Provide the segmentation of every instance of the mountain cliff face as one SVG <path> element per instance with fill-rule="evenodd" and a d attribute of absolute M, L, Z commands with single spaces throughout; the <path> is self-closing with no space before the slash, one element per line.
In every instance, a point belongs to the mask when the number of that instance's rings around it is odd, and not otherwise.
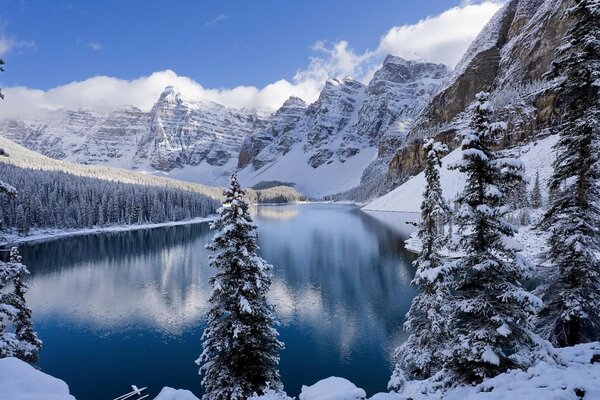
<path fill-rule="evenodd" d="M 448 144 L 451 149 L 459 145 L 454 140 L 457 130 L 465 124 L 464 113 L 478 91 L 491 91 L 491 100 L 497 111 L 497 117 L 508 122 L 509 127 L 508 134 L 497 144 L 501 148 L 507 148 L 529 140 L 537 135 L 551 133 L 557 121 L 556 99 L 559 94 L 552 91 L 544 75 L 550 70 L 555 50 L 560 44 L 562 38 L 573 22 L 563 16 L 569 0 L 510 0 L 492 19 L 473 43 L 458 65 L 452 78 L 433 98 L 420 115 L 388 165 L 386 188 L 391 189 L 422 170 L 423 164 L 420 140 L 425 137 L 434 137 Z"/>
<path fill-rule="evenodd" d="M 415 118 L 448 76 L 448 69 L 442 65 L 416 61 L 408 61 L 392 56 L 388 56 L 369 84 L 365 85 L 352 79 L 328 80 L 317 101 L 307 106 L 299 99 L 291 98 L 276 113 L 265 129 L 254 131 L 244 142 L 239 158 L 240 178 L 251 184 L 266 181 L 294 182 L 301 191 L 318 196 L 340 192 L 358 185 L 366 167 L 375 161 L 382 142 L 398 142 L 403 140 Z"/>

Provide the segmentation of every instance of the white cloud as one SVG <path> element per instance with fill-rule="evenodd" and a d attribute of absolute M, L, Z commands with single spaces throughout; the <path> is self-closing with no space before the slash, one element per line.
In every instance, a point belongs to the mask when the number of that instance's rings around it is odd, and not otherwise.
<path fill-rule="evenodd" d="M 7 36 L 1 28 L 0 30 L 0 56 L 3 56 L 12 51 L 16 50 L 35 49 L 36 45 L 35 42 L 31 41 L 20 40 L 16 38 L 11 36 Z"/>
<path fill-rule="evenodd" d="M 94 41 L 95 42 L 88 42 L 86 45 L 86 46 L 95 51 L 98 51 L 103 49 L 103 45 L 99 43 Z"/>
<path fill-rule="evenodd" d="M 456 7 L 446 11 L 438 16 L 422 20 L 415 24 L 391 28 L 382 38 L 377 52 L 390 53 L 409 57 L 412 55 L 430 61 L 442 63 L 454 67 L 460 59 L 474 38 L 489 20 L 501 7 L 503 3 L 487 1 L 479 4 L 468 4 L 461 7 Z"/>
<path fill-rule="evenodd" d="M 211 20 L 206 22 L 204 26 L 207 27 L 211 27 L 225 20 L 229 19 L 229 16 L 228 16 L 224 14 L 219 14 L 218 16 Z"/>
<path fill-rule="evenodd" d="M 41 115 L 46 111 L 63 108 L 72 109 L 82 108 L 102 111 L 129 105 L 133 105 L 144 110 L 150 109 L 166 86 L 173 86 L 179 90 L 184 97 L 204 99 L 235 107 L 245 107 L 261 109 L 276 109 L 291 95 L 313 99 L 318 96 L 320 85 L 314 81 L 298 82 L 293 84 L 285 80 L 279 80 L 260 89 L 250 86 L 241 86 L 231 89 L 208 89 L 188 77 L 180 76 L 169 69 L 130 81 L 104 76 L 93 77 L 83 81 L 70 83 L 47 91 L 37 90 L 21 87 L 10 87 L 3 90 L 6 96 L 0 107 L 0 117 L 24 117 Z"/>
<path fill-rule="evenodd" d="M 251 86 L 239 86 L 234 88 L 216 89 L 206 88 L 190 78 L 181 76 L 170 70 L 162 71 L 130 81 L 111 77 L 101 76 L 90 78 L 84 81 L 74 82 L 46 91 L 17 87 L 5 89 L 6 98 L 0 108 L 0 117 L 32 115 L 48 110 L 63 108 L 88 108 L 98 110 L 107 110 L 131 104 L 146 111 L 151 107 L 166 86 L 175 86 L 184 96 L 214 101 L 228 106 L 261 109 L 277 109 L 290 95 L 298 96 L 309 102 L 316 100 L 326 79 L 330 77 L 343 77 L 350 76 L 367 83 L 381 63 L 386 54 L 390 53 L 407 58 L 419 58 L 454 66 L 477 34 L 502 4 L 497 1 L 486 1 L 473 4 L 469 3 L 446 11 L 440 15 L 424 19 L 414 24 L 394 27 L 382 36 L 376 50 L 356 53 L 346 41 L 331 43 L 321 41 L 314 44 L 312 48 L 316 53 L 305 69 L 299 70 L 291 80 L 280 79 L 262 88 Z M 224 14 L 207 23 L 208 26 L 227 18 Z M 0 55 L 2 43 L 0 34 Z"/>

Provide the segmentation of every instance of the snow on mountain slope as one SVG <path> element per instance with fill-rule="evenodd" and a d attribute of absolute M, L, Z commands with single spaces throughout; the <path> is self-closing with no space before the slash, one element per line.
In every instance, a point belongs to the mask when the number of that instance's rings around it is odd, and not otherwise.
<path fill-rule="evenodd" d="M 269 181 L 290 182 L 295 184 L 295 188 L 300 192 L 315 197 L 322 197 L 328 194 L 340 192 L 346 189 L 358 185 L 365 167 L 376 158 L 376 149 L 368 148 L 343 163 L 337 159 L 316 168 L 309 165 L 302 144 L 297 144 L 285 155 L 257 171 L 247 168 L 238 173 L 238 177 L 243 184 L 251 186 L 261 182 Z"/>
<path fill-rule="evenodd" d="M 389 55 L 367 86 L 351 79 L 328 80 L 317 102 L 306 106 L 300 99 L 292 98 L 277 112 L 265 129 L 256 131 L 246 138 L 240 154 L 240 180 L 250 185 L 269 180 L 295 183 L 298 189 L 312 196 L 321 196 L 346 190 L 358 185 L 366 167 L 376 160 L 382 141 L 394 143 L 403 138 L 412 122 L 449 74 L 446 66 L 417 61 L 408 61 Z"/>
<path fill-rule="evenodd" d="M 222 190 L 221 188 L 192 183 L 150 175 L 139 172 L 134 172 L 119 168 L 94 165 L 83 165 L 50 158 L 28 149 L 5 138 L 0 135 L 0 148 L 5 149 L 9 153 L 9 157 L 4 157 L 0 158 L 0 162 L 14 165 L 23 168 L 34 168 L 43 170 L 60 171 L 76 175 L 100 179 L 134 184 L 154 186 L 165 186 L 200 193 L 216 199 L 221 199 L 222 195 Z"/>
<path fill-rule="evenodd" d="M 547 184 L 552 173 L 552 161 L 555 155 L 552 148 L 559 138 L 556 134 L 525 145 L 507 150 L 507 152 L 520 158 L 526 169 L 526 173 L 532 178 L 529 186 L 533 185 L 533 178 L 538 170 L 540 177 L 540 184 L 543 194 L 546 195 Z M 362 210 L 369 211 L 412 212 L 419 212 L 422 201 L 422 196 L 425 186 L 425 180 L 424 173 L 422 172 L 407 181 L 396 189 L 366 205 Z M 440 173 L 440 179 L 444 197 L 449 201 L 455 199 L 458 193 L 462 191 L 465 183 L 465 178 L 463 174 L 455 170 L 450 170 L 446 167 L 462 157 L 461 149 L 456 149 L 443 158 Z"/>
<path fill-rule="evenodd" d="M 0 136 L 0 148 L 4 149 L 9 153 L 10 157 L 0 157 L 0 162 L 14 165 L 23 168 L 31 168 L 54 171 L 60 171 L 75 175 L 119 182 L 150 186 L 169 187 L 199 193 L 221 201 L 223 188 L 205 185 L 186 180 L 172 179 L 141 172 L 135 172 L 120 168 L 97 165 L 84 165 L 50 158 L 28 149 Z M 250 201 L 267 203 L 287 201 L 291 202 L 303 200 L 305 198 L 293 188 L 285 186 L 280 186 L 258 190 L 248 189 L 247 194 Z"/>

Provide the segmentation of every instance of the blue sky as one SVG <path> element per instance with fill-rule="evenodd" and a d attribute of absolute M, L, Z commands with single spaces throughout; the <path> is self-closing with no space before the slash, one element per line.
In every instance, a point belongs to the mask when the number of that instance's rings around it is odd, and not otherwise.
<path fill-rule="evenodd" d="M 491 2 L 456 0 L 324 0 L 284 1 L 280 0 L 172 1 L 133 1 L 121 0 L 85 1 L 0 0 L 0 54 L 7 63 L 7 71 L 0 76 L 0 84 L 7 88 L 19 86 L 46 91 L 73 82 L 79 82 L 101 75 L 129 81 L 161 71 L 173 71 L 177 77 L 188 77 L 204 89 L 229 89 L 245 85 L 260 89 L 282 79 L 296 86 L 301 73 L 321 63 L 330 75 L 354 75 L 367 80 L 371 64 L 380 62 L 384 52 L 404 51 L 402 41 L 409 45 L 412 40 L 403 36 L 383 50 L 380 39 L 395 27 L 409 27 L 426 18 L 435 18 L 454 7 L 481 7 L 468 15 L 469 31 L 461 34 L 457 55 L 499 6 Z M 419 57 L 449 64 L 455 63 L 459 56 L 436 56 L 426 43 Z M 450 34 L 465 27 L 448 28 Z M 452 51 L 454 43 L 449 48 L 437 50 Z M 340 65 L 331 66 L 332 59 Z"/>

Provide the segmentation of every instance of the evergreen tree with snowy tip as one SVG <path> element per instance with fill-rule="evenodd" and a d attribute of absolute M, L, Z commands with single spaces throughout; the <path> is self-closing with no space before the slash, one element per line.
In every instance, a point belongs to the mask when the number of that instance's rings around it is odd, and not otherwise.
<path fill-rule="evenodd" d="M 573 25 L 566 35 L 561 46 L 557 50 L 550 77 L 554 79 L 559 96 L 557 106 L 563 110 L 558 142 L 555 146 L 557 155 L 553 164 L 554 170 L 549 187 L 553 195 L 544 221 L 550 226 L 549 257 L 553 270 L 544 291 L 544 306 L 539 316 L 538 325 L 544 336 L 558 346 L 568 346 L 600 339 L 600 261 L 598 257 L 600 250 L 599 234 L 600 218 L 600 193 L 598 188 L 600 149 L 600 0 L 574 0 L 574 5 L 567 10 L 567 16 L 572 19 Z"/>
<path fill-rule="evenodd" d="M 519 160 L 502 157 L 490 149 L 497 139 L 497 134 L 506 128 L 506 124 L 490 122 L 491 109 L 488 93 L 479 93 L 470 109 L 473 114 L 470 128 L 462 133 L 462 160 L 451 166 L 467 175 L 464 190 L 457 199 L 459 207 L 456 217 L 461 235 L 460 244 L 463 255 L 453 266 L 455 299 L 452 303 L 453 310 L 448 318 L 454 343 L 445 364 L 452 384 L 479 382 L 486 378 L 495 376 L 511 368 L 519 367 L 525 355 L 536 347 L 537 339 L 531 332 L 528 320 L 541 304 L 539 299 L 522 288 L 522 281 L 531 276 L 531 266 L 518 253 L 523 247 L 512 238 L 517 229 L 504 219 L 509 209 L 506 203 L 506 197 L 500 188 L 507 187 L 509 181 L 518 182 L 524 178 L 523 165 Z"/>
<path fill-rule="evenodd" d="M 406 316 L 405 329 L 411 333 L 406 342 L 396 349 L 397 364 L 388 385 L 389 389 L 400 390 L 404 383 L 406 373 L 412 378 L 421 379 L 428 378 L 442 368 L 445 352 L 448 346 L 450 336 L 446 319 L 451 301 L 450 288 L 451 280 L 449 264 L 440 254 L 443 240 L 443 226 L 438 226 L 446 220 L 450 210 L 443 196 L 440 180 L 441 157 L 448 151 L 447 146 L 428 138 L 424 145 L 426 166 L 425 172 L 426 185 L 421 206 L 421 220 L 417 234 L 423 244 L 419 256 L 415 262 L 416 273 L 412 283 L 418 288 L 419 292 L 412 302 L 411 307 Z"/>
<path fill-rule="evenodd" d="M 17 310 L 16 314 L 13 319 L 13 323 L 15 336 L 19 343 L 14 356 L 26 362 L 33 363 L 38 360 L 38 354 L 42 346 L 42 341 L 37 337 L 37 333 L 34 331 L 31 319 L 32 315 L 32 310 L 26 305 L 25 295 L 30 287 L 23 281 L 24 276 L 29 274 L 27 267 L 21 263 L 21 257 L 16 247 L 12 247 L 10 255 L 10 263 L 15 272 L 12 280 L 13 286 L 12 306 Z"/>
<path fill-rule="evenodd" d="M 531 205 L 534 209 L 538 209 L 542 207 L 543 206 L 542 197 L 539 179 L 539 171 L 536 171 L 535 180 L 534 179 L 534 184 L 531 195 Z"/>
<path fill-rule="evenodd" d="M 211 225 L 211 229 L 218 231 L 207 248 L 217 253 L 210 258 L 210 266 L 218 270 L 217 274 L 209 280 L 214 290 L 210 299 L 211 308 L 208 314 L 207 326 L 202 337 L 203 343 L 203 352 L 197 362 L 203 375 L 204 400 L 229 400 L 246 399 L 255 393 L 261 395 L 270 390 L 281 391 L 282 387 L 278 370 L 279 357 L 278 353 L 283 347 L 275 327 L 277 323 L 273 315 L 274 307 L 267 302 L 266 296 L 271 283 L 270 265 L 257 255 L 257 229 L 249 214 L 249 205 L 235 175 L 232 175 L 230 188 L 224 191 L 225 200 L 218 217 Z"/>
<path fill-rule="evenodd" d="M 0 358 L 7 357 L 16 357 L 26 362 L 33 363 L 37 361 L 39 351 L 42 345 L 33 328 L 31 321 L 31 311 L 26 304 L 25 297 L 28 287 L 23 280 L 24 276 L 30 273 L 21 262 L 21 258 L 15 246 L 10 251 L 10 262 L 0 262 Z M 13 290 L 7 292 L 5 289 L 11 282 Z"/>

